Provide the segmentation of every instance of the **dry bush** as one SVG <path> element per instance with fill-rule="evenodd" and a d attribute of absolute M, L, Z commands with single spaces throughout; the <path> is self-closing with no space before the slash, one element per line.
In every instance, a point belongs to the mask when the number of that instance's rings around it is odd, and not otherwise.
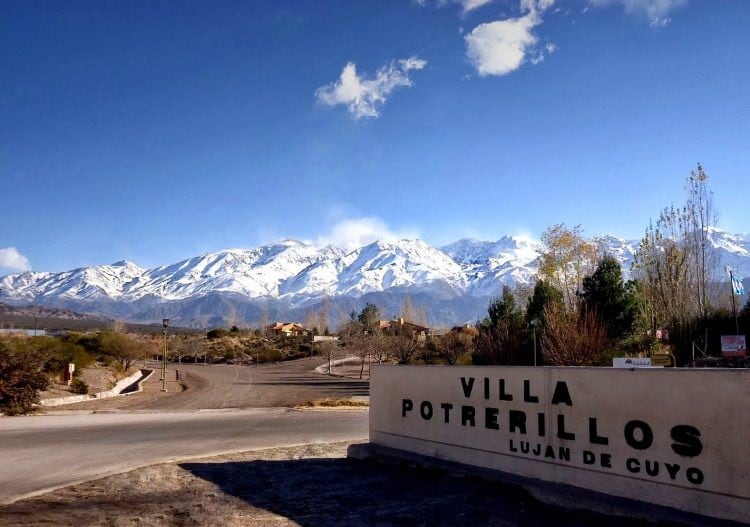
<path fill-rule="evenodd" d="M 588 309 L 569 311 L 562 306 L 549 304 L 543 309 L 545 323 L 542 335 L 542 352 L 546 362 L 553 365 L 562 366 L 576 366 L 593 365 L 606 349 L 607 343 L 606 327 L 599 321 L 594 310 Z"/>
<path fill-rule="evenodd" d="M 459 358 L 464 354 L 471 351 L 472 347 L 472 339 L 471 335 L 459 333 L 449 333 L 441 337 L 434 339 L 437 357 L 443 362 L 448 365 L 452 365 L 456 364 Z"/>
<path fill-rule="evenodd" d="M 0 341 L 0 411 L 8 415 L 24 414 L 30 412 L 38 398 L 38 392 L 46 388 L 48 384 L 47 375 L 42 371 L 43 361 L 38 354 L 32 353 L 22 350 L 14 349 L 4 342 Z"/>
<path fill-rule="evenodd" d="M 421 349 L 421 344 L 416 336 L 405 334 L 404 335 L 400 335 L 388 337 L 389 347 L 391 356 L 400 364 L 408 364 L 418 353 Z"/>

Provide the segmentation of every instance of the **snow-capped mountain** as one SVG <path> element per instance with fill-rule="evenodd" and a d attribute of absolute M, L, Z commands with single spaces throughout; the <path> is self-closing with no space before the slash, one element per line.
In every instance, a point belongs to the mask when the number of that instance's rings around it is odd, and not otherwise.
<path fill-rule="evenodd" d="M 536 261 L 539 255 L 539 244 L 527 238 L 506 236 L 495 242 L 489 242 L 472 239 L 463 239 L 443 247 L 442 251 L 450 256 L 460 265 L 466 275 L 469 286 L 468 293 L 473 296 L 490 296 L 500 294 L 503 284 L 526 283 L 531 282 L 536 272 Z"/>
<path fill-rule="evenodd" d="M 0 302 L 17 305 L 30 304 L 73 309 L 143 322 L 169 315 L 185 325 L 219 324 L 229 317 L 250 324 L 262 309 L 282 318 L 299 315 L 325 297 L 346 314 L 367 301 L 380 302 L 393 312 L 405 294 L 410 294 L 428 309 L 433 325 L 475 320 L 486 310 L 488 298 L 500 294 L 503 284 L 532 283 L 536 272 L 539 244 L 529 238 L 504 236 L 495 242 L 463 239 L 437 249 L 420 240 L 378 241 L 351 251 L 332 246 L 321 246 L 293 240 L 287 240 L 253 249 L 231 249 L 194 257 L 171 265 L 146 270 L 128 261 L 55 273 L 33 271 L 9 275 L 0 280 Z M 750 275 L 750 236 L 731 234 L 712 228 L 710 238 L 724 265 L 731 265 L 742 278 Z M 604 235 L 596 240 L 602 253 L 607 252 L 620 259 L 627 276 L 638 242 Z"/>

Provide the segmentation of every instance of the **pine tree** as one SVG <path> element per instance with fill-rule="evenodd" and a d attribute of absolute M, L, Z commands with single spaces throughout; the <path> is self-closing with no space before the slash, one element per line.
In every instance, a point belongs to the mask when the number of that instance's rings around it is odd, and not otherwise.
<path fill-rule="evenodd" d="M 611 339 L 618 339 L 626 335 L 632 330 L 635 319 L 636 307 L 634 296 L 632 292 L 623 281 L 621 267 L 617 259 L 610 255 L 605 255 L 600 261 L 594 273 L 583 280 L 583 289 L 581 296 L 586 308 L 593 311 L 603 323 L 607 330 L 607 336 Z"/>
<path fill-rule="evenodd" d="M 538 280 L 535 285 L 532 296 L 529 300 L 526 312 L 526 320 L 529 325 L 532 321 L 537 320 L 544 324 L 544 307 L 551 303 L 562 303 L 563 293 L 545 280 Z"/>

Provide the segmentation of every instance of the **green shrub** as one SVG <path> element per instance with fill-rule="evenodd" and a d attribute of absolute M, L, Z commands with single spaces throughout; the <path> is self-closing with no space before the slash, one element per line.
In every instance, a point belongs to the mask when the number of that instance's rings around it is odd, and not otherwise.
<path fill-rule="evenodd" d="M 76 378 L 71 381 L 70 386 L 71 392 L 78 394 L 89 394 L 89 388 L 88 384 L 80 379 Z"/>

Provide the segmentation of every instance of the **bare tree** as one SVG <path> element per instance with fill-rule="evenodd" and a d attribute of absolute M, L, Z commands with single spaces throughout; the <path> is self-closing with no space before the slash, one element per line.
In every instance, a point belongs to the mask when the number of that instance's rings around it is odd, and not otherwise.
<path fill-rule="evenodd" d="M 545 322 L 541 340 L 543 356 L 548 363 L 559 366 L 574 366 L 593 365 L 606 349 L 607 341 L 606 328 L 599 320 L 594 311 L 590 309 L 584 309 L 572 311 L 566 309 L 558 304 L 550 303 L 544 307 L 544 318 Z"/>
<path fill-rule="evenodd" d="M 408 364 L 417 354 L 421 350 L 421 345 L 416 335 L 404 334 L 393 335 L 388 337 L 388 346 L 394 359 L 400 364 Z"/>
<path fill-rule="evenodd" d="M 325 341 L 319 343 L 321 355 L 325 357 L 328 363 L 328 368 L 327 373 L 332 376 L 333 370 L 333 364 L 337 357 L 339 348 L 338 343 L 334 341 Z"/>
<path fill-rule="evenodd" d="M 269 324 L 269 320 L 268 311 L 264 305 L 259 315 L 259 321 L 258 319 L 259 326 L 260 332 L 261 330 L 261 335 L 266 336 L 267 329 Z"/>
<path fill-rule="evenodd" d="M 123 321 L 119 320 L 111 320 L 108 326 L 109 331 L 113 333 L 125 333 L 126 325 Z"/>
<path fill-rule="evenodd" d="M 451 332 L 441 337 L 434 339 L 437 356 L 445 363 L 449 365 L 454 365 L 462 355 L 470 351 L 472 337 L 467 334 Z"/>

